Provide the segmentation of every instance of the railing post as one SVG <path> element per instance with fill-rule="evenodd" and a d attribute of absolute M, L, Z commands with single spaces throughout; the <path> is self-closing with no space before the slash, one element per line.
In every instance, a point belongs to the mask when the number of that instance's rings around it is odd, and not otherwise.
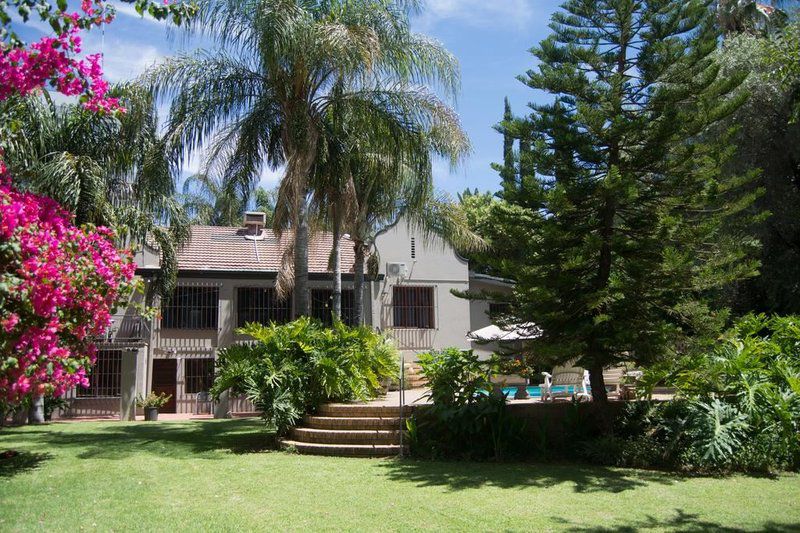
<path fill-rule="evenodd" d="M 401 351 L 400 366 L 400 376 L 399 399 L 399 416 L 400 444 L 399 457 L 403 458 L 404 452 L 404 403 L 405 387 L 404 378 L 405 370 L 404 355 Z"/>

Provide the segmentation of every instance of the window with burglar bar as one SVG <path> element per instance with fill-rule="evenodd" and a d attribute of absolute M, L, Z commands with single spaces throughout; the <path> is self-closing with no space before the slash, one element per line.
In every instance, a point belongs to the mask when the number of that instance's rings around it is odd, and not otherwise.
<path fill-rule="evenodd" d="M 77 397 L 84 398 L 113 397 L 119 397 L 121 393 L 121 368 L 122 350 L 100 350 L 97 354 L 97 359 L 89 377 L 89 388 L 77 387 L 76 392 Z"/>
<path fill-rule="evenodd" d="M 213 384 L 214 376 L 214 359 L 204 358 L 202 359 L 185 359 L 184 366 L 184 373 L 185 393 L 190 394 L 209 391 Z"/>
<path fill-rule="evenodd" d="M 178 286 L 175 290 L 171 299 L 162 306 L 162 327 L 170 329 L 216 329 L 218 325 L 219 303 L 219 287 L 212 287 Z"/>
<path fill-rule="evenodd" d="M 393 328 L 410 328 L 431 329 L 435 328 L 435 312 L 434 287 L 394 286 L 393 291 Z"/>
<path fill-rule="evenodd" d="M 493 317 L 504 314 L 509 312 L 510 308 L 510 304 L 503 302 L 489 302 L 489 315 Z"/>
<path fill-rule="evenodd" d="M 254 322 L 266 325 L 272 322 L 279 324 L 288 323 L 291 319 L 292 298 L 290 293 L 284 300 L 280 300 L 274 288 L 241 287 L 237 289 L 237 327 L 243 327 L 246 323 Z"/>
<path fill-rule="evenodd" d="M 319 320 L 328 326 L 332 324 L 333 294 L 333 289 L 311 289 L 311 313 L 312 317 Z M 341 318 L 343 323 L 349 326 L 355 326 L 355 299 L 353 290 L 342 290 L 341 299 Z"/>

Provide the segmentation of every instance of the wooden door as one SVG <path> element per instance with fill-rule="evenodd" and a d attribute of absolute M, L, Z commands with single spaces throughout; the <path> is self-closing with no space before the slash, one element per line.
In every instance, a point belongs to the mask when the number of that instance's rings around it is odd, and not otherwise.
<path fill-rule="evenodd" d="M 156 394 L 165 393 L 171 396 L 171 400 L 158 411 L 163 413 L 176 413 L 177 377 L 177 359 L 153 359 L 152 389 Z"/>

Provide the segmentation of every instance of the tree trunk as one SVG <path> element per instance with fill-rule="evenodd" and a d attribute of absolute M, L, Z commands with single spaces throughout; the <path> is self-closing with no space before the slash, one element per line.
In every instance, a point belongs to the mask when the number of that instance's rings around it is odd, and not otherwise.
<path fill-rule="evenodd" d="M 365 256 L 364 246 L 362 242 L 356 242 L 354 246 L 355 259 L 354 262 L 354 321 L 356 325 L 364 325 L 364 300 L 363 296 L 364 282 Z"/>
<path fill-rule="evenodd" d="M 309 305 L 308 274 L 308 254 L 309 238 L 308 209 L 306 199 L 303 198 L 299 207 L 299 211 L 298 216 L 299 224 L 295 231 L 294 266 L 294 307 L 295 317 L 306 316 L 310 316 Z"/>
<path fill-rule="evenodd" d="M 589 373 L 589 378 L 592 395 L 592 397 L 595 402 L 606 403 L 608 402 L 608 398 L 603 375 L 603 367 L 599 364 L 588 369 Z"/>
<path fill-rule="evenodd" d="M 33 397 L 31 403 L 29 410 L 28 419 L 28 424 L 41 424 L 45 422 L 44 403 L 44 397 L 40 395 Z"/>
<path fill-rule="evenodd" d="M 333 274 L 334 278 L 333 282 L 332 311 L 333 315 L 337 320 L 341 320 L 342 316 L 341 307 L 342 287 L 341 264 L 340 244 L 341 222 L 337 212 L 334 216 L 333 227 L 333 239 L 332 250 Z"/>

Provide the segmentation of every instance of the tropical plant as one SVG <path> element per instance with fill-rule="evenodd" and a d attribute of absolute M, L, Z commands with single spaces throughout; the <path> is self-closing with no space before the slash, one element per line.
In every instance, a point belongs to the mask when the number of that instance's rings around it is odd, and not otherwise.
<path fill-rule="evenodd" d="M 345 190 L 349 196 L 349 215 L 344 221 L 344 227 L 354 244 L 354 271 L 355 315 L 358 322 L 363 322 L 363 285 L 367 269 L 366 260 L 369 254 L 371 271 L 376 271 L 379 263 L 378 251 L 375 247 L 376 238 L 382 232 L 399 223 L 406 223 L 412 231 L 420 231 L 425 239 L 436 237 L 462 251 L 485 249 L 485 241 L 469 229 L 465 213 L 447 194 L 434 189 L 430 163 L 426 154 L 415 166 L 409 166 L 406 158 L 396 156 L 405 150 L 398 146 L 394 155 L 366 148 L 367 141 L 362 144 L 363 153 L 354 148 L 349 152 L 350 163 L 349 170 L 350 182 Z M 427 153 L 426 141 L 419 135 L 407 149 L 419 155 Z"/>
<path fill-rule="evenodd" d="M 209 0 L 201 6 L 199 15 L 190 21 L 189 28 L 207 33 L 216 45 L 213 52 L 202 50 L 167 60 L 146 74 L 144 80 L 161 95 L 174 97 L 167 126 L 168 140 L 178 159 L 207 143 L 207 166 L 247 193 L 266 164 L 274 168 L 286 165 L 275 213 L 275 232 L 292 229 L 295 246 L 286 253 L 279 288 L 288 292 L 287 274 L 294 269 L 295 313 L 308 315 L 307 265 L 310 180 L 326 146 L 334 143 L 334 119 L 346 115 L 370 124 L 373 141 L 391 143 L 397 133 L 426 135 L 443 141 L 432 146 L 445 156 L 462 153 L 466 142 L 455 113 L 427 86 L 439 87 L 449 96 L 455 94 L 459 79 L 456 61 L 441 45 L 410 30 L 409 16 L 421 8 L 417 0 L 374 0 L 321 2 Z"/>
<path fill-rule="evenodd" d="M 286 325 L 272 325 L 249 324 L 236 331 L 253 339 L 251 344 L 232 345 L 220 351 L 217 361 L 217 372 L 211 392 L 216 397 L 227 390 L 246 395 L 262 413 L 265 422 L 282 436 L 305 414 L 314 412 L 321 403 L 332 401 L 370 400 L 380 394 L 388 380 L 397 377 L 398 367 L 397 351 L 387 338 L 364 327 L 351 328 L 336 320 L 330 329 L 307 317 L 303 317 Z"/>
<path fill-rule="evenodd" d="M 800 467 L 800 317 L 768 317 L 764 315 L 748 315 L 737 322 L 710 351 L 687 355 L 679 360 L 655 366 L 645 372 L 644 381 L 651 385 L 655 383 L 675 387 L 678 400 L 674 409 L 654 408 L 649 415 L 636 414 L 636 419 L 649 421 L 632 434 L 662 434 L 668 445 L 665 454 L 673 463 L 700 468 L 764 470 Z"/>
<path fill-rule="evenodd" d="M 160 294 L 169 294 L 177 272 L 176 250 L 188 237 L 188 220 L 175 194 L 174 169 L 167 156 L 163 142 L 158 133 L 158 119 L 151 96 L 147 91 L 134 85 L 119 85 L 108 90 L 127 111 L 115 115 L 93 113 L 78 105 L 57 105 L 45 93 L 21 99 L 10 99 L 0 105 L 13 133 L 4 139 L 3 146 L 5 160 L 17 186 L 52 197 L 74 214 L 77 224 L 90 223 L 114 228 L 119 246 L 142 246 L 149 237 L 161 252 L 162 270 L 157 280 L 156 288 Z"/>
<path fill-rule="evenodd" d="M 427 380 L 430 391 L 429 395 L 432 402 L 437 405 L 460 406 L 475 402 L 479 396 L 485 394 L 492 389 L 491 372 L 488 363 L 480 360 L 478 355 L 471 350 L 463 350 L 453 347 L 441 350 L 422 353 L 418 357 L 421 372 Z"/>
<path fill-rule="evenodd" d="M 497 360 L 481 361 L 473 352 L 452 348 L 420 354 L 419 363 L 431 389 L 429 394 L 432 404 L 418 409 L 407 423 L 410 433 L 412 454 L 423 457 L 483 460 L 487 459 L 500 460 L 507 458 L 509 454 L 520 453 L 523 424 L 509 415 L 504 393 L 494 392 L 491 377 L 497 372 Z"/>

